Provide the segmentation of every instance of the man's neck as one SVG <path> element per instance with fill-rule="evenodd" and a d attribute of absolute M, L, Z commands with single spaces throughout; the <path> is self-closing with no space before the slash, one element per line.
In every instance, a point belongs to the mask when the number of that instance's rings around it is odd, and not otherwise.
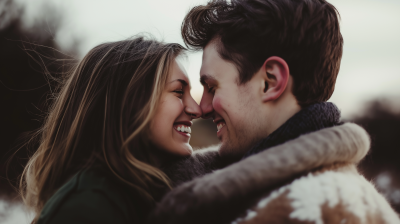
<path fill-rule="evenodd" d="M 304 134 L 320 130 L 321 129 L 338 125 L 340 124 L 340 112 L 334 104 L 330 103 L 322 102 L 324 103 L 317 103 L 304 108 L 290 118 L 274 131 L 265 138 L 258 143 L 250 150 L 245 154 L 243 158 L 247 157 L 274 146 L 285 143 L 285 142 L 296 138 Z"/>
<path fill-rule="evenodd" d="M 279 102 L 273 102 L 269 105 L 268 106 L 267 111 L 271 111 L 271 113 L 266 124 L 266 129 L 265 133 L 267 137 L 269 135 L 272 133 L 280 127 L 301 110 L 301 108 L 297 101 L 293 95 L 291 96 L 286 95 L 284 98 L 280 99 Z"/>

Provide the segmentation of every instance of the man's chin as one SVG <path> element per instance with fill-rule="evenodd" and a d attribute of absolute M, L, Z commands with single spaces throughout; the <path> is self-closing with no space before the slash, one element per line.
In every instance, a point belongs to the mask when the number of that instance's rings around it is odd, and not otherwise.
<path fill-rule="evenodd" d="M 226 142 L 222 142 L 222 143 L 219 149 L 219 154 L 221 157 L 225 157 L 240 158 L 247 152 L 242 149 L 237 147 L 237 145 L 230 144 Z"/>

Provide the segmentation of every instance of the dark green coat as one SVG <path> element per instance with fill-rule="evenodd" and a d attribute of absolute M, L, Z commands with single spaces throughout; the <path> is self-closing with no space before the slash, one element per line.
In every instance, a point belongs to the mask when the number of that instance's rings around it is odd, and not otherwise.
<path fill-rule="evenodd" d="M 148 214 L 155 204 L 131 188 L 123 184 L 107 172 L 93 170 L 88 170 L 80 171 L 65 184 L 48 200 L 43 209 L 38 220 L 37 224 L 101 224 L 144 223 Z"/>

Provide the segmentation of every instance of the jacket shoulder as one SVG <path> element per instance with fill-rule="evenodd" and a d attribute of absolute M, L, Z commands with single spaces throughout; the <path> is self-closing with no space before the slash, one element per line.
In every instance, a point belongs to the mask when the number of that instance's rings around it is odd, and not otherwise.
<path fill-rule="evenodd" d="M 107 177 L 93 171 L 88 170 L 84 171 L 80 171 L 64 185 L 48 200 L 41 213 L 38 220 L 38 224 L 63 223 L 128 223 L 130 219 L 128 209 L 131 207 L 122 194 L 113 185 Z"/>
<path fill-rule="evenodd" d="M 247 213 L 244 217 L 238 219 L 233 223 L 286 223 L 307 224 L 311 223 L 315 224 L 352 223 L 400 223 L 399 217 L 393 210 L 384 197 L 377 192 L 373 185 L 362 176 L 357 173 L 353 170 L 341 171 L 325 171 L 317 173 L 311 173 L 295 180 L 289 184 L 274 191 L 267 196 L 263 198 L 251 209 Z"/>
<path fill-rule="evenodd" d="M 92 223 L 108 224 L 115 223 L 129 223 L 126 217 L 122 211 L 118 209 L 118 205 L 103 192 L 94 190 L 86 190 L 79 192 L 75 192 L 71 194 L 59 205 L 57 209 L 47 216 L 43 216 L 39 217 L 44 221 L 39 220 L 38 224 L 39 223 L 55 223 L 60 224 L 75 223 L 79 224 L 83 223 L 87 224 Z"/>
<path fill-rule="evenodd" d="M 236 218 L 238 214 L 244 212 L 259 198 L 272 190 L 291 182 L 297 177 L 320 167 L 324 167 L 338 163 L 357 163 L 368 153 L 370 141 L 367 132 L 357 125 L 348 123 L 303 135 L 297 138 L 249 157 L 227 167 L 180 185 L 166 195 L 156 208 L 153 216 L 156 223 L 163 223 L 167 220 L 173 223 L 210 223 L 210 218 L 217 223 L 228 222 Z"/>
<path fill-rule="evenodd" d="M 216 170 L 223 168 L 236 161 L 229 158 L 224 158 L 220 156 L 218 150 L 220 145 L 215 145 L 210 147 L 202 149 L 195 150 L 191 156 L 174 161 L 161 169 L 167 174 L 170 179 L 173 186 L 177 186 L 183 183 L 205 175 L 213 172 Z"/>

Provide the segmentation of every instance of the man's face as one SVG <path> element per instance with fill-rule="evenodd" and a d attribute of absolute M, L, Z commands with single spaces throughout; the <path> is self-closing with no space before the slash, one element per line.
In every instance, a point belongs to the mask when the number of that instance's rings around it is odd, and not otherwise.
<path fill-rule="evenodd" d="M 220 155 L 241 156 L 247 151 L 258 141 L 266 135 L 261 129 L 263 121 L 261 112 L 259 106 L 261 102 L 259 90 L 261 86 L 258 82 L 251 80 L 245 84 L 239 84 L 239 73 L 234 64 L 222 59 L 216 49 L 216 45 L 213 40 L 205 48 L 203 54 L 202 66 L 200 71 L 201 81 L 204 87 L 204 91 L 200 105 L 203 113 L 203 118 L 208 118 L 212 117 L 217 126 L 218 130 L 217 135 L 222 144 L 220 150 Z"/>

